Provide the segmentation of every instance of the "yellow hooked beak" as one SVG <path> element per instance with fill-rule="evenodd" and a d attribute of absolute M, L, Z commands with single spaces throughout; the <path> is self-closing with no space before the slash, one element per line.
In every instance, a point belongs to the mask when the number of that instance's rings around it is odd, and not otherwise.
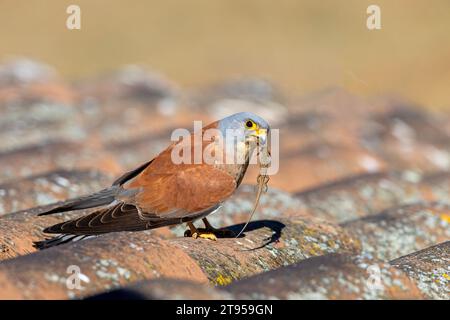
<path fill-rule="evenodd" d="M 258 128 L 256 129 L 255 129 L 253 134 L 252 135 L 258 138 L 261 145 L 264 145 L 266 143 L 267 139 L 267 129 L 262 128 Z"/>

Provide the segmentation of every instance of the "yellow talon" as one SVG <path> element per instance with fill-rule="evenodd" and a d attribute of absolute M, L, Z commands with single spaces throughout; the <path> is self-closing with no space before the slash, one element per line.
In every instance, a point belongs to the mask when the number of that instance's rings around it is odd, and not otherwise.
<path fill-rule="evenodd" d="M 218 239 L 214 233 L 206 231 L 201 231 L 196 228 L 195 227 L 191 222 L 186 223 L 188 224 L 190 230 L 187 230 L 184 235 L 185 237 L 189 237 L 190 236 L 195 239 L 200 238 L 207 239 L 215 241 Z"/>
<path fill-rule="evenodd" d="M 216 241 L 217 239 L 216 235 L 213 233 L 198 233 L 200 234 L 195 234 L 197 235 L 193 238 L 201 237 L 199 238 L 207 239 L 211 240 Z"/>

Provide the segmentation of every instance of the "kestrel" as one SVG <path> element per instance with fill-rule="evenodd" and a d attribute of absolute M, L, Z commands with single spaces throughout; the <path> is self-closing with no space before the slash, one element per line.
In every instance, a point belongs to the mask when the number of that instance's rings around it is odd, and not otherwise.
<path fill-rule="evenodd" d="M 44 229 L 45 233 L 60 235 L 34 244 L 41 249 L 105 233 L 124 231 L 138 231 L 185 223 L 189 228 L 184 235 L 215 240 L 217 235 L 230 232 L 225 229 L 214 229 L 205 217 L 218 210 L 222 203 L 232 195 L 241 183 L 248 167 L 250 158 L 256 148 L 268 147 L 269 125 L 263 118 L 251 113 L 245 112 L 235 114 L 210 124 L 201 130 L 200 139 L 198 139 L 199 133 L 193 132 L 187 138 L 174 142 L 153 159 L 120 177 L 109 187 L 93 194 L 69 200 L 50 210 L 38 214 L 43 215 L 90 208 L 98 208 L 94 212 L 78 218 L 54 225 Z M 192 160 L 199 149 L 202 154 L 209 154 L 214 161 L 206 161 L 201 156 L 201 161 L 180 162 L 173 157 L 182 154 Z M 201 219 L 205 225 L 205 229 L 197 229 L 192 222 Z M 183 149 L 188 141 L 188 149 Z M 234 133 L 229 137 L 230 132 Z"/>

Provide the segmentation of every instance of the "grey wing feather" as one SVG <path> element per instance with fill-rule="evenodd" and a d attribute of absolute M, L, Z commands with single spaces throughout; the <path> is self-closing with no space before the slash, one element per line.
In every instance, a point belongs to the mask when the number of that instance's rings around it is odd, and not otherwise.
<path fill-rule="evenodd" d="M 114 201 L 119 187 L 114 186 L 109 188 L 105 189 L 93 194 L 73 199 L 68 200 L 64 202 L 58 206 L 47 211 L 42 212 L 38 214 L 40 216 L 69 211 L 76 210 L 91 208 L 109 204 Z"/>

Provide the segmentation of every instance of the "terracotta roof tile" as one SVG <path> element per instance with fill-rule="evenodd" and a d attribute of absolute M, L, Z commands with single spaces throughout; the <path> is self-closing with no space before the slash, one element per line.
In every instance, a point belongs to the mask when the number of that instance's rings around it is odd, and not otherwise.
<path fill-rule="evenodd" d="M 0 266 L 0 279 L 6 279 L 0 283 L 0 288 L 13 286 L 21 289 L 19 294 L 14 290 L 10 291 L 0 290 L 0 298 L 24 298 L 31 299 L 83 297 L 138 280 L 165 277 L 197 281 L 203 283 L 210 282 L 219 285 L 225 285 L 235 280 L 297 262 L 314 256 L 337 252 L 359 252 L 359 245 L 345 231 L 333 225 L 317 224 L 308 219 L 300 219 L 294 220 L 263 221 L 251 223 L 245 237 L 236 239 L 222 239 L 216 242 L 184 238 L 166 240 L 153 236 L 148 231 L 131 233 L 127 232 L 109 234 L 95 238 L 56 247 L 2 262 Z M 84 283 L 85 290 L 67 290 L 66 280 L 69 275 L 67 270 L 70 265 L 76 265 L 89 279 L 89 283 Z"/>
<path fill-rule="evenodd" d="M 71 198 L 73 198 L 97 191 L 111 183 L 111 178 L 107 177 L 99 172 L 86 170 L 85 171 L 75 170 L 72 171 L 60 170 L 28 177 L 0 184 L 0 216 L 9 213 L 39 206 L 46 205 Z"/>
<path fill-rule="evenodd" d="M 443 299 L 448 300 L 450 296 L 448 289 L 448 271 L 450 242 L 446 242 L 397 259 L 389 263 L 369 259 L 365 256 L 357 256 L 346 254 L 330 254 L 311 258 L 289 266 L 283 267 L 234 282 L 227 286 L 214 288 L 208 285 L 165 278 L 143 281 L 118 289 L 91 297 L 93 299 L 251 299 Z"/>
<path fill-rule="evenodd" d="M 43 173 L 50 171 L 64 169 L 68 170 L 75 169 L 95 169 L 92 167 L 100 168 L 105 172 L 117 175 L 122 170 L 110 153 L 109 154 L 92 146 L 89 148 L 80 144 L 66 141 L 52 141 L 12 150 L 0 152 L 0 166 L 2 170 L 0 173 L 0 181 L 10 179 Z"/>
<path fill-rule="evenodd" d="M 412 279 L 416 282 L 417 286 L 424 296 L 425 297 L 431 299 L 439 299 L 450 300 L 450 292 L 449 288 L 450 280 L 449 270 L 450 262 L 450 241 L 445 242 L 425 249 L 396 259 L 390 262 L 392 265 L 402 270 Z"/>
<path fill-rule="evenodd" d="M 396 172 L 392 171 L 356 175 L 319 186 L 311 189 L 296 193 L 296 197 L 300 200 L 302 210 L 311 215 L 325 219 L 336 223 L 340 223 L 368 216 L 377 214 L 386 209 L 397 206 L 426 201 L 435 201 L 448 202 L 448 192 L 450 185 L 450 177 L 448 172 L 442 172 L 426 175 L 411 171 Z"/>
<path fill-rule="evenodd" d="M 425 203 L 391 208 L 376 215 L 344 223 L 340 225 L 345 229 L 356 239 L 360 240 L 362 246 L 363 252 L 377 259 L 384 261 L 388 261 L 404 255 L 409 254 L 440 242 L 446 241 L 450 236 L 450 225 L 449 221 L 450 207 L 440 204 L 435 204 Z"/>

